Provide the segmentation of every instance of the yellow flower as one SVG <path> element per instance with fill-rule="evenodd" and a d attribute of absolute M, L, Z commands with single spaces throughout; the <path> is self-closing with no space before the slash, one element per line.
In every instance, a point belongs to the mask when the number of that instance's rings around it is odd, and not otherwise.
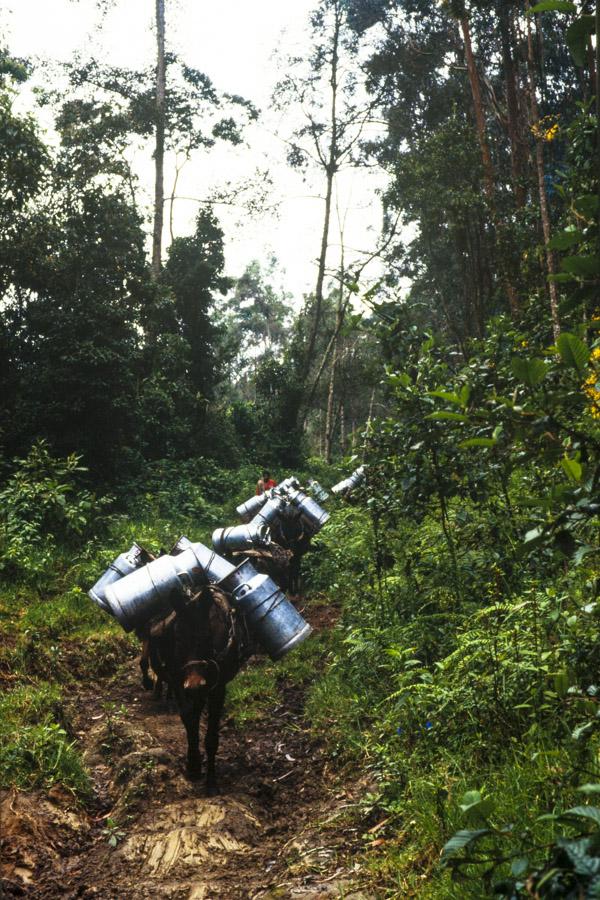
<path fill-rule="evenodd" d="M 597 387 L 600 377 L 600 372 L 596 371 L 592 372 L 585 381 L 582 386 L 583 390 L 593 403 L 589 408 L 589 410 L 593 418 L 600 419 L 600 391 Z M 594 367 L 597 362 L 600 362 L 600 347 L 593 349 L 590 355 L 590 361 Z"/>
<path fill-rule="evenodd" d="M 531 126 L 531 131 L 537 139 L 549 142 L 553 141 L 557 137 L 559 130 L 559 123 L 551 116 L 546 116 Z"/>

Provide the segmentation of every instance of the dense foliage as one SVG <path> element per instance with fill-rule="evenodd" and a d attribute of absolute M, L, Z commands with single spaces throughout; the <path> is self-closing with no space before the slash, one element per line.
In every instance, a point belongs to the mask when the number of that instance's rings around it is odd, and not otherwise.
<path fill-rule="evenodd" d="M 57 147 L 46 142 L 34 118 L 15 111 L 29 67 L 3 53 L 0 64 L 0 439 L 3 452 L 0 491 L 0 570 L 3 643 L 0 674 L 12 687 L 0 710 L 0 780 L 26 789 L 61 783 L 85 799 L 91 787 L 70 728 L 66 696 L 81 673 L 107 675 L 134 647 L 83 595 L 98 571 L 135 538 L 159 551 L 185 530 L 208 541 L 212 527 L 233 521 L 233 507 L 253 489 L 258 464 L 311 475 L 330 486 L 360 458 L 367 466 L 366 483 L 347 500 L 330 500 L 332 517 L 309 554 L 307 590 L 340 607 L 339 625 L 296 666 L 305 679 L 314 652 L 328 661 L 323 675 L 311 680 L 306 712 L 335 759 L 369 773 L 371 789 L 354 813 L 364 827 L 365 863 L 383 896 L 591 898 L 600 892 L 600 814 L 592 800 L 600 791 L 600 226 L 600 181 L 598 13 L 590 2 L 455 2 L 322 0 L 311 20 L 316 50 L 312 74 L 296 59 L 277 96 L 290 109 L 297 91 L 310 115 L 291 143 L 293 164 L 305 166 L 314 150 L 330 203 L 341 164 L 381 166 L 389 178 L 384 197 L 383 277 L 367 289 L 359 261 L 327 271 L 328 204 L 316 291 L 295 311 L 273 261 L 252 263 L 236 284 L 226 275 L 223 230 L 210 206 L 199 213 L 193 235 L 173 237 L 158 278 L 148 265 L 144 228 L 124 148 L 151 135 L 153 91 L 149 74 L 104 69 L 93 63 L 71 71 L 71 95 L 61 104 L 51 92 L 42 101 L 56 106 Z M 174 59 L 166 143 L 186 154 L 223 139 L 239 143 L 241 124 L 225 108 L 252 120 L 256 111 L 239 97 L 219 97 L 208 79 Z M 267 668 L 241 684 L 238 721 L 262 715 L 277 692 L 276 676 Z M 363 128 L 373 115 L 385 127 L 377 139 L 364 139 Z M 197 122 L 192 100 L 206 105 L 208 131 Z M 322 102 L 327 83 L 342 106 Z M 102 91 L 92 102 L 88 86 L 95 78 Z"/>

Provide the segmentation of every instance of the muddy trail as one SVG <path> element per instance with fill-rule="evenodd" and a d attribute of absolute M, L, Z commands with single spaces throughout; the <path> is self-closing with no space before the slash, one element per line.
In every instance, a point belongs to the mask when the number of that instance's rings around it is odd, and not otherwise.
<path fill-rule="evenodd" d="M 301 685 L 281 684 L 281 703 L 259 719 L 238 728 L 226 714 L 222 727 L 218 764 L 220 796 L 207 798 L 203 781 L 191 782 L 184 773 L 185 734 L 175 707 L 142 691 L 137 660 L 130 660 L 110 682 L 100 682 L 78 693 L 73 702 L 76 736 L 85 749 L 85 759 L 94 781 L 94 801 L 85 812 L 58 786 L 46 794 L 5 793 L 1 798 L 3 896 L 42 898 L 184 898 L 188 900 L 219 898 L 333 897 L 364 898 L 377 896 L 361 887 L 360 868 L 355 861 L 361 834 L 348 814 L 366 788 L 355 780 L 346 785 L 333 770 L 324 747 L 311 733 L 303 714 L 304 690 Z M 323 607 L 305 612 L 316 630 L 329 626 L 332 612 Z"/>

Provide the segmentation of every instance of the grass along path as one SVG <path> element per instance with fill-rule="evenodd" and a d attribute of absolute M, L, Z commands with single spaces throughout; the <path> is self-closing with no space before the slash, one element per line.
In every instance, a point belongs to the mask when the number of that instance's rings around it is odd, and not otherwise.
<path fill-rule="evenodd" d="M 310 606 L 304 611 L 317 633 L 281 664 L 255 659 L 230 686 L 230 701 L 222 730 L 219 757 L 221 797 L 206 798 L 203 783 L 190 783 L 184 771 L 185 736 L 177 711 L 142 691 L 136 660 L 126 661 L 116 676 L 79 689 L 71 700 L 72 721 L 93 781 L 94 798 L 86 812 L 58 785 L 47 793 L 6 791 L 1 796 L 4 889 L 7 896 L 76 898 L 201 898 L 372 897 L 376 894 L 362 892 L 352 852 L 360 847 L 360 835 L 345 815 L 364 791 L 364 784 L 343 785 L 332 769 L 323 745 L 310 729 L 303 712 L 305 691 L 323 660 L 327 631 L 336 615 L 328 606 Z"/>

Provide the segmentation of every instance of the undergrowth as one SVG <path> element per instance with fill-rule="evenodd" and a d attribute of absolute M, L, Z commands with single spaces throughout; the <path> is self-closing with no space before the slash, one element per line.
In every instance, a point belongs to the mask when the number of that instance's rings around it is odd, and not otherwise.
<path fill-rule="evenodd" d="M 35 446 L 27 459 L 17 463 L 6 482 L 3 495 L 6 501 L 0 519 L 0 683 L 4 692 L 0 703 L 0 787 L 47 788 L 59 783 L 83 801 L 90 797 L 91 784 L 69 716 L 69 701 L 83 685 L 113 677 L 122 663 L 140 651 L 136 636 L 125 634 L 117 623 L 88 598 L 87 590 L 114 559 L 136 541 L 155 553 L 168 550 L 182 533 L 209 544 L 214 526 L 232 519 L 233 507 L 251 494 L 255 470 L 226 471 L 205 460 L 190 460 L 187 464 L 157 463 L 147 468 L 145 479 L 118 486 L 118 500 L 93 497 L 82 483 L 82 470 L 77 457 L 56 461 L 43 443 Z"/>

